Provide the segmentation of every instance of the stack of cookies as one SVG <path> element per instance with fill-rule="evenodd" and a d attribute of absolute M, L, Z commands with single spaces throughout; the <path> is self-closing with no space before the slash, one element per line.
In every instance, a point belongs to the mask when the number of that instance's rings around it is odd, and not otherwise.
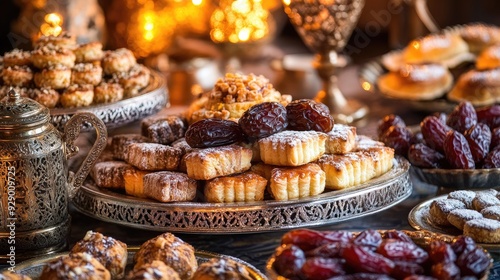
<path fill-rule="evenodd" d="M 268 198 L 281 201 L 297 199 L 322 194 L 326 189 L 338 190 L 357 186 L 392 169 L 394 151 L 381 143 L 357 135 L 355 127 L 334 123 L 327 107 L 312 100 L 303 99 L 291 101 L 285 106 L 278 102 L 261 102 L 251 106 L 235 120 L 216 118 L 205 118 L 190 124 L 185 116 L 153 116 L 142 121 L 141 134 L 115 135 L 109 146 L 108 157 L 95 165 L 91 174 L 99 188 L 124 189 L 128 195 L 151 198 L 163 202 L 196 200 L 217 203 L 260 201 Z M 256 92 L 263 92 L 262 88 L 255 88 Z"/>
<path fill-rule="evenodd" d="M 29 97 L 49 108 L 60 107 L 69 108 L 82 107 L 94 104 L 112 102 L 136 95 L 149 84 L 150 72 L 148 68 L 137 63 L 135 57 L 131 51 L 123 48 L 115 50 L 103 51 L 101 42 L 92 42 L 84 44 L 76 44 L 76 38 L 65 32 L 58 36 L 43 36 L 34 42 L 34 48 L 31 52 L 15 49 L 4 54 L 3 61 L 0 65 L 1 74 L 0 85 L 0 98 L 6 95 L 11 87 L 25 96 Z"/>

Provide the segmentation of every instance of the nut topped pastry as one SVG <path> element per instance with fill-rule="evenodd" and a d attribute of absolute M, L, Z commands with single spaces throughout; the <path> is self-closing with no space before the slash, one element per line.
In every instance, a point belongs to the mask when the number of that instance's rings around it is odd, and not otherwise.
<path fill-rule="evenodd" d="M 194 274 L 191 280 L 218 280 L 222 279 L 227 280 L 249 280 L 253 279 L 245 267 L 239 263 L 231 259 L 227 258 L 212 258 L 207 262 L 200 264 L 197 270 Z"/>
<path fill-rule="evenodd" d="M 34 42 L 33 47 L 36 49 L 38 49 L 48 45 L 53 45 L 72 50 L 76 47 L 76 38 L 71 33 L 67 32 L 62 32 L 62 33 L 56 36 L 52 35 L 42 36 L 40 37 Z"/>
<path fill-rule="evenodd" d="M 180 280 L 179 274 L 172 268 L 166 264 L 162 261 L 155 260 L 150 263 L 148 263 L 134 269 L 126 276 L 125 280 Z"/>
<path fill-rule="evenodd" d="M 77 242 L 71 250 L 69 254 L 86 253 L 91 255 L 99 261 L 110 272 L 112 279 L 120 278 L 124 276 L 128 253 L 127 252 L 127 245 L 124 243 L 111 237 L 105 236 L 99 232 L 88 231 L 83 239 Z"/>
<path fill-rule="evenodd" d="M 111 278 L 110 272 L 95 258 L 91 254 L 85 253 L 76 253 L 60 257 L 46 264 L 42 271 L 39 279 L 44 280 L 110 280 Z"/>
<path fill-rule="evenodd" d="M 0 280 L 31 280 L 31 277 L 13 272 L 12 272 L 8 270 L 7 271 L 0 273 Z"/>
<path fill-rule="evenodd" d="M 31 65 L 31 52 L 22 50 L 20 49 L 14 49 L 10 51 L 5 53 L 3 57 L 3 63 L 4 67 L 15 66 L 27 66 Z"/>
<path fill-rule="evenodd" d="M 281 102 L 286 103 L 292 100 L 290 96 L 281 95 L 265 77 L 252 74 L 246 75 L 240 74 L 228 73 L 223 77 L 218 80 L 211 91 L 205 94 L 206 96 L 201 102 L 197 102 L 192 105 L 197 107 L 195 109 L 189 108 L 187 117 L 189 122 L 192 123 L 198 120 L 213 117 L 227 119 L 239 119 L 247 109 L 256 104 L 264 102 Z"/>
<path fill-rule="evenodd" d="M 182 280 L 186 280 L 190 279 L 198 267 L 194 249 L 191 245 L 185 242 L 171 233 L 167 232 L 149 240 L 142 244 L 139 250 L 134 256 L 135 264 L 134 269 L 138 268 L 147 263 L 151 263 L 155 260 L 159 260 L 171 267 L 177 272 Z"/>

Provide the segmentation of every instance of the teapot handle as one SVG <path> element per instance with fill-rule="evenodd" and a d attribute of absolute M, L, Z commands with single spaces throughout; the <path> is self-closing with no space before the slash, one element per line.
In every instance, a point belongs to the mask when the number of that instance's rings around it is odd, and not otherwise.
<path fill-rule="evenodd" d="M 107 130 L 105 125 L 102 120 L 97 117 L 92 113 L 88 112 L 78 112 L 71 117 L 64 127 L 64 139 L 66 150 L 65 148 L 66 157 L 69 158 L 78 153 L 78 148 L 74 143 L 77 138 L 84 123 L 91 123 L 95 130 L 97 137 L 91 149 L 75 174 L 73 172 L 69 172 L 68 179 L 68 185 L 69 187 L 68 192 L 70 199 L 73 198 L 77 191 L 82 185 L 94 164 L 106 146 L 107 142 Z"/>

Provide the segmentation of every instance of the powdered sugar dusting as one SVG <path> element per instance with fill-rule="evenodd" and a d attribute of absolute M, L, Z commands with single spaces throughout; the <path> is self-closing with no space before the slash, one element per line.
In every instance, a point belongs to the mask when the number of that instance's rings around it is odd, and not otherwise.
<path fill-rule="evenodd" d="M 471 228 L 482 229 L 490 231 L 495 231 L 500 229 L 500 221 L 495 220 L 486 218 L 483 218 L 479 219 L 474 219 L 467 222 L 466 221 L 466 226 L 467 226 Z"/>

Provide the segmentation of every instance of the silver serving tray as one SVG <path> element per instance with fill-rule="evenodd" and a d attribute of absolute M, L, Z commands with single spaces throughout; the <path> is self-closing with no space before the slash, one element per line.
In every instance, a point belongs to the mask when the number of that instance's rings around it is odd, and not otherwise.
<path fill-rule="evenodd" d="M 68 252 L 64 252 L 62 253 L 54 254 L 29 260 L 18 264 L 15 269 L 16 272 L 25 275 L 30 276 L 34 280 L 39 279 L 43 269 L 46 264 L 60 257 L 68 254 Z M 195 251 L 195 255 L 198 262 L 200 264 L 209 260 L 212 258 L 224 258 L 231 259 L 242 265 L 246 268 L 253 280 L 267 280 L 267 277 L 252 265 L 238 258 L 226 255 L 220 254 L 204 251 Z M 132 269 L 133 263 L 133 258 L 135 254 L 139 249 L 139 247 L 128 247 L 127 272 Z"/>
<path fill-rule="evenodd" d="M 395 157 L 393 168 L 386 173 L 363 184 L 349 189 L 337 191 L 329 191 L 316 196 L 288 201 L 278 201 L 270 200 L 248 203 L 208 203 L 204 202 L 164 203 L 146 199 L 137 198 L 99 188 L 91 181 L 79 189 L 73 200 L 76 209 L 89 216 L 108 222 L 148 230 L 190 233 L 201 233 L 220 234 L 262 232 L 292 229 L 297 227 L 314 226 L 336 223 L 375 213 L 391 207 L 407 198 L 413 192 L 409 174 L 410 163 L 402 157 Z"/>
<path fill-rule="evenodd" d="M 147 87 L 142 90 L 139 95 L 121 100 L 116 102 L 103 104 L 94 105 L 78 108 L 56 108 L 50 109 L 51 119 L 51 123 L 57 128 L 62 131 L 68 120 L 77 112 L 92 112 L 103 121 L 108 129 L 118 127 L 154 114 L 163 108 L 168 105 L 168 92 L 165 79 L 161 74 L 155 71 L 151 70 L 150 82 Z M 84 127 L 84 131 L 90 129 L 91 127 Z"/>
<path fill-rule="evenodd" d="M 434 200 L 446 198 L 447 194 L 426 200 L 415 206 L 410 212 L 408 217 L 408 221 L 411 227 L 417 230 L 425 230 L 434 233 L 447 235 L 454 236 L 462 235 L 464 233 L 462 231 L 452 226 L 446 227 L 434 224 L 429 218 L 430 216 L 430 205 Z M 492 251 L 498 252 L 500 249 L 500 244 L 480 243 L 476 243 L 485 249 Z"/>

